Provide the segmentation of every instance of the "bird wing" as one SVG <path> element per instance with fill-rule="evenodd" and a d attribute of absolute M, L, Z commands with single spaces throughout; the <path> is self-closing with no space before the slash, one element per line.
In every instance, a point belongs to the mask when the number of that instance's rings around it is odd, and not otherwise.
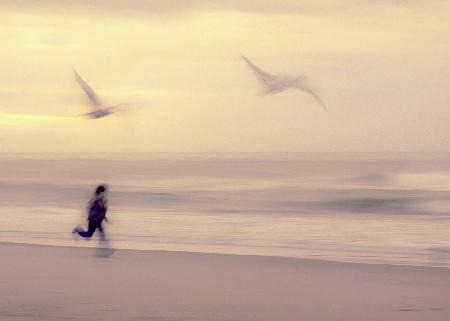
<path fill-rule="evenodd" d="M 73 70 L 74 74 L 74 77 L 87 96 L 91 104 L 94 109 L 99 109 L 103 107 L 102 103 L 91 87 L 86 83 L 76 71 L 77 70 Z"/>
<path fill-rule="evenodd" d="M 252 71 L 256 76 L 261 83 L 263 85 L 267 85 L 268 81 L 273 80 L 275 80 L 277 77 L 273 75 L 266 72 L 257 66 L 246 57 L 247 56 L 242 55 L 242 59 L 246 62 Z"/>
<path fill-rule="evenodd" d="M 303 82 L 298 81 L 293 87 L 297 89 L 305 92 L 312 96 L 324 109 L 326 111 L 327 111 L 327 107 L 326 106 L 321 99 L 313 90 L 311 87 Z"/>

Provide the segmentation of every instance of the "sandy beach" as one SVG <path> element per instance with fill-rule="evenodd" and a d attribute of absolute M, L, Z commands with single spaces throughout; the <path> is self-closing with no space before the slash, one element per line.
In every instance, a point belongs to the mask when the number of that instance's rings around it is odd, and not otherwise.
<path fill-rule="evenodd" d="M 226 255 L 179 252 L 119 250 L 110 257 L 99 257 L 95 249 L 11 244 L 1 244 L 0 249 L 1 264 L 0 283 L 0 320 L 151 320 L 220 321 L 224 320 L 254 321 L 273 320 L 342 321 L 418 320 L 448 321 L 450 314 L 450 269 L 439 268 L 343 263 L 275 257 Z"/>

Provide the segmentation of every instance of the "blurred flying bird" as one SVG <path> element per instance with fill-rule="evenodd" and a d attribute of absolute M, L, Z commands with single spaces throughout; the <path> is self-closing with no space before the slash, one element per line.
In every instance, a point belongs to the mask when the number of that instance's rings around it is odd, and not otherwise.
<path fill-rule="evenodd" d="M 105 106 L 100 100 L 93 90 L 80 76 L 74 68 L 74 77 L 78 83 L 85 93 L 89 100 L 91 107 L 93 111 L 83 114 L 84 117 L 91 119 L 96 119 L 108 116 L 113 114 L 115 110 L 121 106 L 126 104 L 120 104 L 109 106 Z"/>
<path fill-rule="evenodd" d="M 305 92 L 311 96 L 326 110 L 327 110 L 325 105 L 320 98 L 312 89 L 307 83 L 305 77 L 299 76 L 291 76 L 273 75 L 263 70 L 250 61 L 246 56 L 242 55 L 243 60 L 246 62 L 259 81 L 263 88 L 261 95 L 269 95 L 278 93 L 286 90 L 291 88 L 299 90 Z"/>

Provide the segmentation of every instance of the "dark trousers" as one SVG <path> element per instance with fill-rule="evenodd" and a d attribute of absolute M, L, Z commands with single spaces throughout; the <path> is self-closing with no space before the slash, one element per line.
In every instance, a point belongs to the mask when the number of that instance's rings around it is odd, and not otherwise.
<path fill-rule="evenodd" d="M 102 222 L 93 221 L 89 221 L 88 228 L 88 230 L 86 231 L 77 231 L 77 233 L 81 236 L 85 238 L 89 238 L 92 237 L 97 228 L 99 231 L 101 240 L 105 240 L 105 236 L 102 225 Z"/>

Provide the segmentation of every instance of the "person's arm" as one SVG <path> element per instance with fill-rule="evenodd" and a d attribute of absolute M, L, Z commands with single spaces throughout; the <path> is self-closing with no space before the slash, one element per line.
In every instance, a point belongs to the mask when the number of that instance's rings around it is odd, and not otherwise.
<path fill-rule="evenodd" d="M 105 213 L 104 220 L 109 223 L 109 221 L 106 215 L 107 215 L 108 205 L 106 201 L 104 204 L 104 209 Z"/>

